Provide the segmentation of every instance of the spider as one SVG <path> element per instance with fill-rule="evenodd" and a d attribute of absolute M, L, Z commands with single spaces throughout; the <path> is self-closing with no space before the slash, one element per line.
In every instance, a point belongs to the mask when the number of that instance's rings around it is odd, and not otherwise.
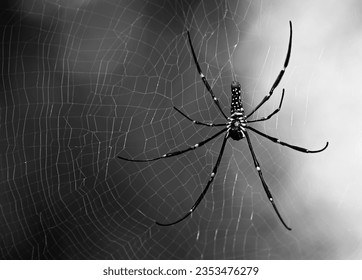
<path fill-rule="evenodd" d="M 172 151 L 155 158 L 147 159 L 131 159 L 118 156 L 118 158 L 128 161 L 135 162 L 145 162 L 154 161 L 179 155 L 198 148 L 204 145 L 224 133 L 223 141 L 221 147 L 217 160 L 213 168 L 208 181 L 202 192 L 198 198 L 187 213 L 175 221 L 162 223 L 155 221 L 157 225 L 164 226 L 170 226 L 178 223 L 184 220 L 194 212 L 205 196 L 209 188 L 215 177 L 224 152 L 225 145 L 229 138 L 238 141 L 245 138 L 252 156 L 253 162 L 265 192 L 276 214 L 283 225 L 288 230 L 292 230 L 284 221 L 276 206 L 272 195 L 262 173 L 261 167 L 254 150 L 249 135 L 249 130 L 273 142 L 303 153 L 320 153 L 328 147 L 328 141 L 322 149 L 316 150 L 311 150 L 301 147 L 289 144 L 262 132 L 249 125 L 251 123 L 266 121 L 276 114 L 281 110 L 285 90 L 283 88 L 279 106 L 268 116 L 257 119 L 248 120 L 265 102 L 267 102 L 282 79 L 290 60 L 292 41 L 292 22 L 289 20 L 290 32 L 289 41 L 287 53 L 283 68 L 279 73 L 269 92 L 253 110 L 249 113 L 245 115 L 241 95 L 241 86 L 239 82 L 235 81 L 231 81 L 231 114 L 229 118 L 222 109 L 219 102 L 205 76 L 202 71 L 197 59 L 192 43 L 189 31 L 187 31 L 188 40 L 193 59 L 201 79 L 207 90 L 210 94 L 215 104 L 220 112 L 227 121 L 226 123 L 207 123 L 192 119 L 176 107 L 173 108 L 184 117 L 196 125 L 212 127 L 225 127 L 213 135 L 200 142 L 185 149 L 177 151 Z"/>

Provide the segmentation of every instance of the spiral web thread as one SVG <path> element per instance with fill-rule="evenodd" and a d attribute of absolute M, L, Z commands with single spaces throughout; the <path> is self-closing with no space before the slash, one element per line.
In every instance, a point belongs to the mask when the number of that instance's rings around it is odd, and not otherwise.
<path fill-rule="evenodd" d="M 133 1 L 127 5 L 121 1 L 87 1 L 79 2 L 33 1 L 30 6 L 24 0 L 1 12 L 1 127 L 0 254 L 0 258 L 31 259 L 101 259 L 178 258 L 182 259 L 219 258 L 287 258 L 298 249 L 298 243 L 288 238 L 268 202 L 254 168 L 246 143 L 229 141 L 213 185 L 204 200 L 190 218 L 173 227 L 157 227 L 153 221 L 172 221 L 187 212 L 206 184 L 220 149 L 222 137 L 194 151 L 172 158 L 150 163 L 133 163 L 117 159 L 117 155 L 137 159 L 154 157 L 193 145 L 214 134 L 218 128 L 197 127 L 174 110 L 173 105 L 196 120 L 219 122 L 223 119 L 201 81 L 191 56 L 186 34 L 188 29 L 202 69 L 227 115 L 230 109 L 230 82 L 237 78 L 243 85 L 245 110 L 250 110 L 265 93 L 260 85 L 265 76 L 270 86 L 278 72 L 267 69 L 274 60 L 265 48 L 257 65 L 260 76 L 248 73 L 252 59 L 257 58 L 258 53 L 243 54 L 246 64 L 236 55 L 238 47 L 258 45 L 263 39 L 254 33 L 251 41 L 247 39 L 255 18 L 262 17 L 262 2 L 254 1 L 243 3 L 212 1 L 189 4 L 185 1 Z M 285 150 L 256 137 L 251 137 L 267 180 L 287 221 L 291 218 L 285 210 L 291 208 L 293 190 L 289 190 L 283 178 L 288 176 Z M 262 117 L 279 105 L 280 89 L 275 95 L 256 115 Z M 271 131 L 278 137 L 279 118 L 258 126 L 264 131 Z M 275 32 L 283 34 L 286 48 L 288 27 L 286 22 L 286 28 Z M 276 67 L 282 67 L 282 60 L 275 59 Z"/>

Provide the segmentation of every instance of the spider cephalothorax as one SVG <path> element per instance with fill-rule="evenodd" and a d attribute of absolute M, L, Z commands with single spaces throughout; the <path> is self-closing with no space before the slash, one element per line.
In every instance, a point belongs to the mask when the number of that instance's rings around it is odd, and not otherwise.
<path fill-rule="evenodd" d="M 249 125 L 251 123 L 266 121 L 276 114 L 280 111 L 284 95 L 284 90 L 283 88 L 279 107 L 266 117 L 249 120 L 249 117 L 253 115 L 272 95 L 275 89 L 279 84 L 284 74 L 289 62 L 291 52 L 292 38 L 292 24 L 290 21 L 290 33 L 288 49 L 283 69 L 279 73 L 270 90 L 252 111 L 245 116 L 241 96 L 241 86 L 239 82 L 235 81 L 231 82 L 231 114 L 228 118 L 222 109 L 220 104 L 211 87 L 202 72 L 192 45 L 190 33 L 187 33 L 191 51 L 196 67 L 201 79 L 212 98 L 219 111 L 228 122 L 221 123 L 203 122 L 194 120 L 175 107 L 173 108 L 187 119 L 197 125 L 212 127 L 225 127 L 213 135 L 202 141 L 185 149 L 171 152 L 162 155 L 155 158 L 147 159 L 130 159 L 119 156 L 118 157 L 124 160 L 135 162 L 147 162 L 176 156 L 200 147 L 224 133 L 224 137 L 218 157 L 205 187 L 200 195 L 188 212 L 175 221 L 163 223 L 157 222 L 155 223 L 162 226 L 168 226 L 176 224 L 185 219 L 192 214 L 203 199 L 215 177 L 224 152 L 225 145 L 228 139 L 239 140 L 246 138 L 247 143 L 257 172 L 267 197 L 279 219 L 287 230 L 291 230 L 284 221 L 277 208 L 268 186 L 263 176 L 261 168 L 253 148 L 248 132 L 251 131 L 277 144 L 288 147 L 294 150 L 305 153 L 317 153 L 322 151 L 328 147 L 328 141 L 323 149 L 315 150 L 311 150 L 289 144 L 262 132 Z"/>
<path fill-rule="evenodd" d="M 234 140 L 240 140 L 244 138 L 245 136 L 245 130 L 246 126 L 245 117 L 243 113 L 234 113 L 231 117 L 227 118 L 229 119 L 228 125 L 227 125 L 229 137 L 233 139 Z"/>

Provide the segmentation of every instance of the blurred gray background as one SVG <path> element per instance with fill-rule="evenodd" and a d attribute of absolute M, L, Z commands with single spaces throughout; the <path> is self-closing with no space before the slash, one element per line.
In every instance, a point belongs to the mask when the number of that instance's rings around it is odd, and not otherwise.
<path fill-rule="evenodd" d="M 361 93 L 362 37 L 362 7 L 360 1 L 170 1 L 21 0 L 2 1 L 0 15 L 1 38 L 0 49 L 1 74 L 0 85 L 1 172 L 0 189 L 0 258 L 5 259 L 360 259 L 362 255 L 361 208 L 359 175 L 362 165 Z M 282 88 L 286 90 L 282 111 L 271 120 L 253 125 L 262 131 L 291 143 L 312 149 L 319 149 L 329 140 L 330 146 L 321 154 L 302 154 L 253 135 L 251 140 L 281 214 L 293 230 L 288 232 L 277 218 L 262 188 L 245 141 L 229 141 L 212 187 L 192 217 L 173 227 L 158 227 L 153 221 L 171 221 L 188 211 L 206 184 L 219 152 L 221 138 L 201 148 L 181 156 L 150 163 L 132 163 L 117 159 L 117 155 L 134 158 L 149 158 L 192 145 L 216 133 L 216 128 L 196 127 L 174 110 L 174 105 L 195 119 L 220 122 L 222 118 L 201 81 L 191 56 L 186 34 L 189 29 L 201 67 L 228 115 L 230 108 L 230 82 L 236 78 L 242 85 L 245 110 L 250 111 L 269 90 L 284 63 L 289 35 L 289 20 L 293 21 L 293 45 L 290 63 L 282 82 L 268 102 L 255 116 L 264 117 L 278 106 Z"/>

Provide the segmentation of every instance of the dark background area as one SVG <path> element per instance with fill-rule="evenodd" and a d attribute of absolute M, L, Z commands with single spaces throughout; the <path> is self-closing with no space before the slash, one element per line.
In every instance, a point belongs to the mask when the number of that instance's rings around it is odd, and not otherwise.
<path fill-rule="evenodd" d="M 361 212 L 358 174 L 361 167 L 362 137 L 358 124 L 361 99 L 359 80 L 361 51 L 360 28 L 360 3 L 348 0 L 342 4 L 284 1 L 130 1 L 1 1 L 0 22 L 0 142 L 0 259 L 353 259 L 361 257 L 361 230 L 358 222 Z M 235 77 L 242 83 L 245 109 L 250 110 L 267 93 L 281 68 L 287 47 L 289 19 L 293 21 L 294 32 L 291 62 L 283 81 L 268 104 L 260 110 L 258 117 L 267 115 L 278 106 L 282 86 L 287 90 L 282 110 L 278 117 L 257 126 L 261 130 L 291 143 L 316 149 L 329 140 L 330 146 L 322 155 L 302 155 L 256 137 L 251 138 L 280 211 L 294 230 L 289 233 L 282 227 L 268 201 L 253 166 L 246 143 L 230 141 L 211 190 L 191 218 L 173 227 L 157 227 L 153 221 L 171 221 L 186 212 L 205 186 L 220 149 L 221 139 L 179 157 L 151 163 L 130 163 L 117 159 L 116 155 L 135 158 L 153 157 L 194 144 L 215 133 L 216 129 L 196 127 L 172 109 L 176 106 L 195 119 L 218 122 L 222 119 L 197 74 L 187 42 L 186 30 L 190 30 L 199 61 L 225 112 L 229 113 L 231 80 Z"/>

